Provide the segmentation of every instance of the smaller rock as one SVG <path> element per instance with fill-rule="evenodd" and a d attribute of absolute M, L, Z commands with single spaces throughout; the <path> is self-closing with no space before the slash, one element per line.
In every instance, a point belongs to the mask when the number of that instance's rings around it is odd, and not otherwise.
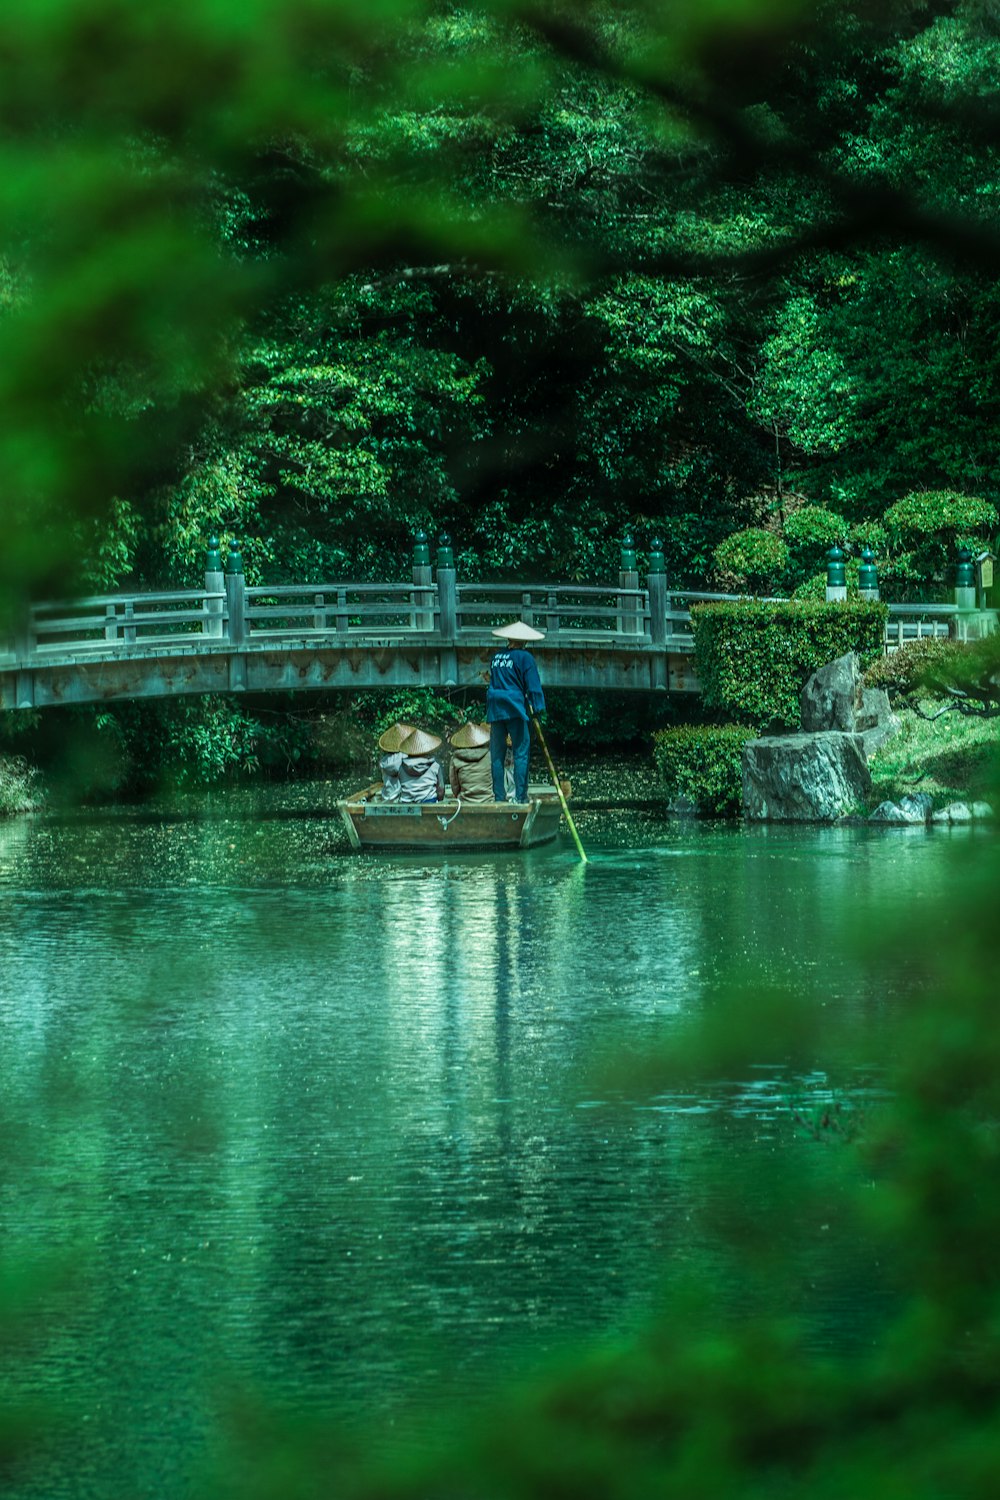
<path fill-rule="evenodd" d="M 931 813 L 932 799 L 927 793 L 904 796 L 898 804 L 884 800 L 869 816 L 868 822 L 881 822 L 899 825 L 920 825 L 926 823 Z"/>
<path fill-rule="evenodd" d="M 868 822 L 881 822 L 896 824 L 907 821 L 903 816 L 898 806 L 889 799 L 879 804 L 869 816 Z"/>
<path fill-rule="evenodd" d="M 898 804 L 905 821 L 909 823 L 919 823 L 929 821 L 933 808 L 933 798 L 926 793 L 904 795 Z"/>
<path fill-rule="evenodd" d="M 989 803 L 982 801 L 978 801 L 971 804 L 971 809 L 972 817 L 977 820 L 987 820 L 994 818 L 994 811 L 992 807 Z"/>
<path fill-rule="evenodd" d="M 962 824 L 970 822 L 973 816 L 971 810 L 967 804 L 960 802 L 955 802 L 932 814 L 934 823 Z"/>

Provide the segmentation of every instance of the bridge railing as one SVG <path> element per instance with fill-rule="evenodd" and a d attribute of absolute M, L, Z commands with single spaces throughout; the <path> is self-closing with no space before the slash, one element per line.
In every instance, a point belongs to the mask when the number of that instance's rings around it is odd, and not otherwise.
<path fill-rule="evenodd" d="M 246 586 L 236 545 L 224 576 L 216 552 L 203 589 L 93 596 L 69 602 L 33 606 L 13 642 L 0 646 L 0 663 L 18 668 L 123 655 L 179 655 L 205 649 L 263 649 L 304 643 L 373 642 L 416 639 L 445 646 L 489 643 L 490 629 L 516 618 L 543 630 L 551 646 L 580 644 L 690 654 L 694 646 L 690 612 L 691 604 L 745 597 L 702 590 L 669 589 L 659 553 L 657 567 L 650 566 L 644 589 L 624 552 L 618 583 L 610 585 L 458 583 L 448 549 L 439 552 L 436 577 L 424 547 L 408 581 L 386 583 L 340 582 Z M 956 604 L 890 604 L 886 650 L 923 638 L 972 639 L 989 627 L 984 614 Z"/>
<path fill-rule="evenodd" d="M 325 583 L 308 585 L 254 586 L 245 588 L 244 615 L 246 636 L 253 644 L 287 644 L 293 639 L 318 635 L 344 639 L 357 635 L 384 637 L 408 635 L 418 632 L 435 632 L 437 619 L 436 590 L 408 584 Z"/>
<path fill-rule="evenodd" d="M 456 628 L 458 636 L 481 636 L 514 618 L 545 632 L 547 637 L 570 642 L 596 639 L 607 642 L 610 636 L 620 635 L 628 643 L 649 642 L 649 614 L 648 591 L 636 588 L 551 584 L 535 585 L 526 590 L 520 585 L 484 584 L 460 584 L 456 589 Z"/>
<path fill-rule="evenodd" d="M 911 641 L 930 638 L 968 641 L 978 627 L 954 604 L 934 604 L 906 603 L 888 605 L 889 617 L 886 627 L 886 650 L 892 651 Z"/>
<path fill-rule="evenodd" d="M 225 593 L 203 589 L 145 593 L 140 595 L 103 595 L 33 606 L 16 637 L 0 646 L 0 658 L 10 663 L 31 659 L 39 665 L 55 660 L 141 651 L 174 650 L 204 645 L 204 636 L 225 636 Z"/>

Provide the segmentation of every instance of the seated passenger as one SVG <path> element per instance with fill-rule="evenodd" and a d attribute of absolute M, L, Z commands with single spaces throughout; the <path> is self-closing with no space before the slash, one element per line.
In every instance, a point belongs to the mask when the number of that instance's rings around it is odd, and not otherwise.
<path fill-rule="evenodd" d="M 441 764 L 429 753 L 442 744 L 440 737 L 415 728 L 400 744 L 401 760 L 398 772 L 400 791 L 399 800 L 404 803 L 424 803 L 440 801 L 444 798 L 445 786 Z"/>
<path fill-rule="evenodd" d="M 389 802 L 398 801 L 400 796 L 399 770 L 402 760 L 400 745 L 405 738 L 414 732 L 414 727 L 398 721 L 384 732 L 378 740 L 378 747 L 384 752 L 379 761 L 379 769 L 382 779 L 381 800 Z"/>
<path fill-rule="evenodd" d="M 467 722 L 451 736 L 450 743 L 454 751 L 449 766 L 449 780 L 452 792 L 463 801 L 474 803 L 494 802 L 493 796 L 490 751 L 490 725 Z"/>

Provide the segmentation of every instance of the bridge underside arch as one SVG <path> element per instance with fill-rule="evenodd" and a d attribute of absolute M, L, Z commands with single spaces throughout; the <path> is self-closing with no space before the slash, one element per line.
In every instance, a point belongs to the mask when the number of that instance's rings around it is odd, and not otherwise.
<path fill-rule="evenodd" d="M 34 708 L 236 692 L 253 694 L 412 687 L 460 688 L 481 686 L 495 643 L 452 647 L 436 644 L 386 642 L 336 646 L 307 644 L 234 649 L 223 643 L 166 655 L 137 650 L 61 660 L 33 661 L 30 669 L 12 667 L 0 670 L 0 707 L 5 709 Z M 535 651 L 544 687 L 596 691 L 699 691 L 691 655 L 644 646 L 633 648 L 595 643 Z"/>

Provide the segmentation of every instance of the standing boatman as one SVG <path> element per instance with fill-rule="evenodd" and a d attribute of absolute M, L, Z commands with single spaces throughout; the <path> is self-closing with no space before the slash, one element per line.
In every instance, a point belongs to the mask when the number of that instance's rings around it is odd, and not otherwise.
<path fill-rule="evenodd" d="M 526 642 L 544 639 L 543 633 L 521 622 L 515 622 L 493 630 L 492 634 L 505 640 L 506 646 L 495 653 L 491 662 L 487 694 L 486 719 L 490 725 L 490 754 L 494 801 L 505 802 L 504 767 L 508 735 L 513 747 L 515 802 L 527 802 L 530 743 L 529 711 L 539 713 L 545 710 L 544 696 L 534 656 L 525 647 Z"/>

